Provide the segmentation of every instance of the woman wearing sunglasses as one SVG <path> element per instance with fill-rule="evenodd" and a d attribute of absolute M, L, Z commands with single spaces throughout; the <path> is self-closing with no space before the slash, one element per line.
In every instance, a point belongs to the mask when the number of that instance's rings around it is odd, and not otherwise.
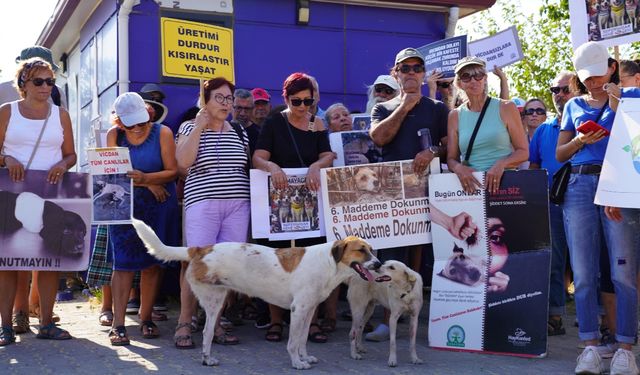
<path fill-rule="evenodd" d="M 26 169 L 47 171 L 47 183 L 57 184 L 62 180 L 64 173 L 76 163 L 76 156 L 70 117 L 67 111 L 48 102 L 55 81 L 53 69 L 49 63 L 39 58 L 32 58 L 21 63 L 16 73 L 15 85 L 22 99 L 0 106 L 0 167 L 8 169 L 9 177 L 16 183 L 24 180 Z M 28 299 L 26 296 L 28 289 L 28 272 L 20 271 L 0 271 L 0 317 L 2 321 L 0 333 L 0 346 L 8 345 L 15 341 L 15 333 L 29 333 Z M 39 291 L 39 310 L 40 326 L 37 338 L 63 340 L 72 338 L 68 332 L 56 326 L 53 320 L 53 308 L 58 284 L 59 272 L 47 271 L 34 272 L 33 288 Z M 12 323 L 12 309 L 16 293 L 25 294 L 17 300 L 22 300 L 25 306 L 18 306 Z M 18 291 L 19 279 L 27 280 L 24 285 L 26 289 Z"/>
<path fill-rule="evenodd" d="M 525 124 L 525 131 L 529 139 L 532 137 L 535 131 L 547 118 L 547 108 L 545 104 L 541 99 L 537 98 L 533 98 L 528 100 L 525 104 L 523 112 L 524 120 Z"/>
<path fill-rule="evenodd" d="M 288 186 L 287 177 L 281 168 L 308 168 L 305 185 L 310 190 L 317 191 L 320 186 L 320 168 L 331 167 L 334 157 L 329 144 L 328 136 L 321 119 L 311 115 L 309 111 L 314 102 L 313 91 L 313 84 L 307 75 L 303 73 L 293 73 L 285 81 L 283 87 L 283 95 L 287 108 L 281 112 L 268 118 L 262 128 L 253 158 L 254 167 L 270 173 L 274 187 L 282 191 Z M 270 305 L 271 324 L 265 337 L 267 341 L 281 341 L 283 332 L 282 319 L 284 310 L 274 305 Z M 316 342 L 327 342 L 327 336 L 320 331 L 315 314 L 309 332 L 309 340 Z M 326 242 L 325 237 L 296 240 L 296 246 L 308 246 Z M 282 248 L 290 247 L 290 241 L 257 241 L 269 247 Z"/>
<path fill-rule="evenodd" d="M 179 228 L 174 220 L 179 214 L 177 203 L 175 181 L 177 174 L 177 162 L 175 156 L 175 144 L 172 131 L 166 126 L 152 123 L 145 102 L 137 93 L 129 92 L 119 95 L 114 104 L 113 127 L 107 132 L 107 146 L 112 147 L 128 147 L 133 170 L 126 174 L 133 180 L 133 215 L 151 226 L 156 234 L 167 244 L 179 245 Z M 129 345 L 129 340 L 124 322 L 127 303 L 135 272 L 141 270 L 140 293 L 141 302 L 139 311 L 141 336 L 149 339 L 159 337 L 159 329 L 152 321 L 152 309 L 161 275 L 160 262 L 147 252 L 132 225 L 110 225 L 108 232 L 109 241 L 108 246 L 113 258 L 112 292 L 113 302 L 113 324 L 109 336 L 111 345 L 116 346 Z"/>
<path fill-rule="evenodd" d="M 450 170 L 456 173 L 465 191 L 471 193 L 478 189 L 484 188 L 493 193 L 497 192 L 503 172 L 508 168 L 513 168 L 528 159 L 528 145 L 518 110 L 513 102 L 490 97 L 487 93 L 487 75 L 484 61 L 476 57 L 465 57 L 456 64 L 454 83 L 456 87 L 464 92 L 468 100 L 457 108 L 449 113 L 448 124 L 448 154 L 447 163 Z M 476 171 L 486 171 L 484 187 L 472 174 Z M 471 142 L 472 134 L 477 126 L 478 130 L 475 139 Z M 482 121 L 478 122 L 481 112 L 485 112 Z"/>

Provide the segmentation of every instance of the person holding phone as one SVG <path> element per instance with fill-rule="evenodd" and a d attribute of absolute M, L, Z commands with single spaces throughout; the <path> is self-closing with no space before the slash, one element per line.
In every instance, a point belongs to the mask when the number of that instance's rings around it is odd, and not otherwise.
<path fill-rule="evenodd" d="M 608 251 L 609 265 L 617 307 L 615 327 L 610 327 L 619 345 L 611 364 L 611 373 L 638 373 L 638 368 L 631 348 L 637 332 L 638 319 L 637 308 L 638 301 L 636 281 L 637 269 L 637 235 L 640 231 L 640 221 L 632 209 L 621 209 L 621 221 L 615 221 L 606 217 L 605 208 L 593 204 L 608 139 L 603 128 L 584 133 L 577 132 L 578 126 L 591 119 L 610 132 L 616 112 L 610 107 L 611 97 L 605 87 L 619 82 L 617 62 L 609 57 L 606 47 L 594 42 L 587 42 L 576 49 L 572 60 L 578 76 L 571 81 L 571 87 L 580 94 L 567 102 L 562 118 L 561 128 L 556 150 L 556 157 L 561 163 L 571 159 L 572 169 L 563 205 L 564 220 L 575 284 L 575 297 L 580 339 L 584 341 L 586 347 L 577 360 L 576 373 L 599 373 L 603 371 L 602 356 L 609 347 L 597 347 L 599 335 L 598 324 L 598 276 L 601 270 L 600 261 L 601 251 Z"/>

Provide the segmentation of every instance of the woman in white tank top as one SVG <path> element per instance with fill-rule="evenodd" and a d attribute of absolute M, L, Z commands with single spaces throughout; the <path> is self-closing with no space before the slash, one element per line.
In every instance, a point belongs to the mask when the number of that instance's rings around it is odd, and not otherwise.
<path fill-rule="evenodd" d="M 4 104 L 0 108 L 0 167 L 7 168 L 11 179 L 16 183 L 24 179 L 25 169 L 47 170 L 47 183 L 56 184 L 62 180 L 63 174 L 76 163 L 76 158 L 70 117 L 66 110 L 50 104 L 48 99 L 55 84 L 54 73 L 50 64 L 39 58 L 32 58 L 21 63 L 18 68 L 15 84 L 22 99 L 14 102 Z M 29 295 L 16 295 L 16 290 L 28 290 L 28 276 L 26 271 L 0 271 L 0 318 L 1 322 L 0 337 L 0 346 L 5 346 L 15 341 L 15 333 L 24 333 L 29 331 Z M 55 326 L 51 317 L 58 284 L 59 272 L 53 271 L 36 271 L 34 275 L 33 287 L 39 291 L 40 323 L 38 338 L 62 340 L 72 338 L 68 332 Z M 47 123 L 36 152 L 32 154 L 44 123 L 48 117 Z M 15 312 L 12 324 L 12 305 Z"/>

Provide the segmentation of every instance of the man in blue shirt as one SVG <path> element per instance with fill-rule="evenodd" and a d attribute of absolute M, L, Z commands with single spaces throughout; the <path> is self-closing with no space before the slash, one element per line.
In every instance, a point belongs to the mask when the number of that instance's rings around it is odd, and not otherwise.
<path fill-rule="evenodd" d="M 530 142 L 529 153 L 530 169 L 537 169 L 542 168 L 548 170 L 549 187 L 551 187 L 552 175 L 564 164 L 556 160 L 556 147 L 560 129 L 560 124 L 565 103 L 575 95 L 569 88 L 569 83 L 574 74 L 568 71 L 559 73 L 552 82 L 551 90 L 553 100 L 558 116 L 543 123 L 537 128 Z M 561 318 L 565 311 L 564 273 L 567 259 L 568 247 L 565 235 L 562 207 L 550 202 L 549 206 L 551 230 L 552 252 L 549 301 L 548 335 L 561 335 L 566 333 Z"/>

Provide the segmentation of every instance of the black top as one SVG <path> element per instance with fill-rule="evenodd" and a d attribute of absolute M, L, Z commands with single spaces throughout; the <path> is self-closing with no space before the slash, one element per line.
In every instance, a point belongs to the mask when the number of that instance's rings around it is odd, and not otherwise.
<path fill-rule="evenodd" d="M 407 115 L 393 140 L 382 148 L 382 157 L 384 161 L 393 161 L 413 159 L 422 150 L 417 131 L 423 128 L 429 128 L 433 145 L 440 145 L 441 139 L 447 136 L 447 123 L 449 110 L 444 103 L 423 96 L 421 99 Z M 400 97 L 398 96 L 390 100 L 375 105 L 371 114 L 371 121 L 372 125 L 381 121 L 390 116 L 400 105 Z"/>
<path fill-rule="evenodd" d="M 318 160 L 321 153 L 331 151 L 327 131 L 304 131 L 297 128 L 292 125 L 287 121 L 285 116 L 282 114 L 268 118 L 263 125 L 255 149 L 268 151 L 271 155 L 270 160 L 282 168 L 299 168 L 308 167 Z M 296 150 L 296 145 L 304 164 L 302 166 Z"/>
<path fill-rule="evenodd" d="M 260 128 L 257 124 L 253 123 L 247 127 L 243 127 L 248 136 L 249 142 L 250 156 L 253 156 L 253 151 L 254 153 L 256 145 L 260 132 Z M 242 126 L 238 121 L 233 120 L 229 123 L 234 123 L 239 125 Z"/>

